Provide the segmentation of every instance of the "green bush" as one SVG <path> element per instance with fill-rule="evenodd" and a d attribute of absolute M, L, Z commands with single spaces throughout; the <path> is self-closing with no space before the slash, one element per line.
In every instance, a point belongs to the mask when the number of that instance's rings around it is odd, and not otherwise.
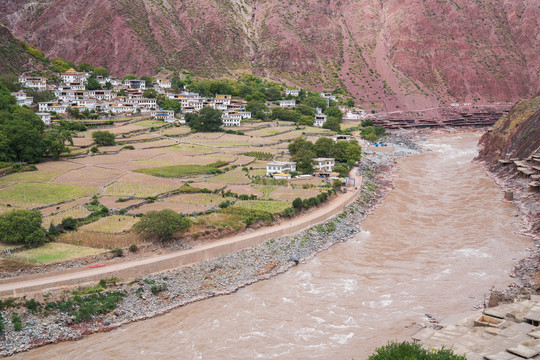
<path fill-rule="evenodd" d="M 298 211 L 302 210 L 303 206 L 303 202 L 301 198 L 297 198 L 292 202 L 292 206 Z"/>
<path fill-rule="evenodd" d="M 19 314 L 15 312 L 13 312 L 12 317 L 12 323 L 15 331 L 21 331 L 22 329 L 22 320 Z"/>
<path fill-rule="evenodd" d="M 151 211 L 144 215 L 140 221 L 134 226 L 134 231 L 146 238 L 156 235 L 160 241 L 165 241 L 171 239 L 176 232 L 187 230 L 190 226 L 192 221 L 180 214 L 168 209 L 158 211 Z"/>
<path fill-rule="evenodd" d="M 393 342 L 379 348 L 367 360 L 397 360 L 395 359 L 412 360 L 466 360 L 466 356 L 461 356 L 454 354 L 452 350 L 443 348 L 439 350 L 433 349 L 429 350 L 422 348 L 421 344 L 411 343 L 406 341 L 401 343 Z"/>
<path fill-rule="evenodd" d="M 108 131 L 95 131 L 92 133 L 92 137 L 96 143 L 97 144 L 103 146 L 110 146 L 115 144 L 115 135 L 112 133 Z"/>
<path fill-rule="evenodd" d="M 42 214 L 37 210 L 13 210 L 13 211 L 0 214 L 0 242 L 8 244 L 23 244 L 28 247 L 41 245 L 46 241 L 46 234 L 45 230 L 42 226 Z"/>
<path fill-rule="evenodd" d="M 90 150 L 92 153 L 96 153 L 100 151 L 99 150 L 97 146 L 93 146 Z"/>
<path fill-rule="evenodd" d="M 138 246 L 136 244 L 132 244 L 129 248 L 129 251 L 132 252 L 137 252 L 138 250 Z"/>
<path fill-rule="evenodd" d="M 123 249 L 119 247 L 116 247 L 112 249 L 111 252 L 113 255 L 113 257 L 122 257 L 123 255 Z"/>
<path fill-rule="evenodd" d="M 72 217 L 68 217 L 63 219 L 61 224 L 63 229 L 66 230 L 76 230 L 77 228 L 77 220 Z"/>

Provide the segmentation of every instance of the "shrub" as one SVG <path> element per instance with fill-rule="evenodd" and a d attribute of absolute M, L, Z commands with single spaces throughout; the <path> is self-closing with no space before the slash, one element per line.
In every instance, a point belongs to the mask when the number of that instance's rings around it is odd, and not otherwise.
<path fill-rule="evenodd" d="M 230 207 L 229 206 L 233 203 L 229 200 L 228 200 L 221 202 L 219 205 L 219 207 L 223 209 L 224 208 Z"/>
<path fill-rule="evenodd" d="M 238 199 L 241 200 L 249 200 L 249 195 L 243 194 L 241 195 L 239 195 Z"/>
<path fill-rule="evenodd" d="M 298 211 L 302 210 L 303 206 L 303 202 L 301 198 L 295 198 L 297 199 L 293 200 L 292 205 L 296 210 L 297 211 Z"/>
<path fill-rule="evenodd" d="M 103 146 L 110 146 L 115 144 L 115 135 L 112 133 L 108 131 L 95 131 L 92 133 L 92 137 L 96 143 L 97 144 Z"/>
<path fill-rule="evenodd" d="M 132 145 L 126 145 L 128 146 L 124 146 L 123 149 L 130 150 L 135 150 L 134 146 Z"/>
<path fill-rule="evenodd" d="M 292 217 L 296 212 L 295 208 L 291 207 L 287 207 L 289 208 L 284 209 L 282 213 L 283 216 L 288 217 Z"/>
<path fill-rule="evenodd" d="M 392 342 L 375 350 L 375 353 L 369 356 L 368 360 L 385 360 L 406 359 L 429 360 L 466 360 L 466 356 L 461 356 L 454 354 L 452 350 L 443 348 L 439 350 L 433 349 L 429 350 L 422 348 L 421 344 L 411 343 L 406 341 L 401 343 Z"/>
<path fill-rule="evenodd" d="M 68 217 L 63 219 L 61 224 L 63 229 L 66 230 L 76 230 L 77 228 L 77 220 L 72 217 Z"/>
<path fill-rule="evenodd" d="M 19 314 L 15 312 L 13 312 L 12 317 L 12 323 L 15 331 L 21 331 L 22 329 L 22 320 Z"/>
<path fill-rule="evenodd" d="M 99 148 L 98 150 L 97 146 L 93 146 L 90 150 L 92 153 L 96 153 L 99 152 Z"/>
<path fill-rule="evenodd" d="M 134 253 L 135 252 L 139 251 L 138 250 L 138 246 L 136 244 L 132 244 L 129 248 L 129 251 Z"/>
<path fill-rule="evenodd" d="M 156 235 L 160 241 L 165 241 L 171 239 L 174 234 L 180 231 L 184 231 L 190 227 L 192 221 L 180 214 L 168 209 L 159 211 L 151 211 L 144 215 L 140 221 L 134 226 L 134 231 L 146 238 Z"/>
<path fill-rule="evenodd" d="M 119 247 L 116 247 L 112 249 L 111 252 L 113 255 L 113 257 L 122 257 L 123 255 L 123 249 Z"/>

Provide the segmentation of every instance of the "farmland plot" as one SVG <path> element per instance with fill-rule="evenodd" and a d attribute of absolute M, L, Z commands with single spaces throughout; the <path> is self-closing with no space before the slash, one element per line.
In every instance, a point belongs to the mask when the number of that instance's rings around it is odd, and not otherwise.
<path fill-rule="evenodd" d="M 108 233 L 121 233 L 130 230 L 133 226 L 139 219 L 132 216 L 113 215 L 99 219 L 99 220 L 83 226 L 80 229 L 80 231 L 86 231 Z"/>

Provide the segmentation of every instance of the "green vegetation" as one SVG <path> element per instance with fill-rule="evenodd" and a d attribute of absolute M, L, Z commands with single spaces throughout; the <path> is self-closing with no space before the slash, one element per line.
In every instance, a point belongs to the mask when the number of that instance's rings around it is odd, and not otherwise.
<path fill-rule="evenodd" d="M 0 214 L 0 242 L 8 244 L 23 244 L 28 247 L 40 245 L 44 243 L 46 239 L 45 231 L 42 226 L 42 214 L 37 210 L 15 210 L 7 213 Z"/>
<path fill-rule="evenodd" d="M 456 355 L 452 350 L 443 348 L 439 350 L 433 349 L 429 350 L 422 348 L 421 344 L 415 343 L 411 343 L 406 341 L 401 343 L 393 342 L 379 348 L 367 360 L 393 360 L 398 359 L 409 360 L 466 360 L 465 356 Z"/>
<path fill-rule="evenodd" d="M 233 207 L 239 207 L 247 209 L 252 210 L 262 211 L 272 213 L 278 213 L 289 207 L 290 203 L 283 201 L 261 200 L 250 200 L 246 201 L 240 200 L 235 203 Z"/>
<path fill-rule="evenodd" d="M 103 250 L 92 248 L 60 243 L 48 243 L 40 247 L 19 252 L 14 256 L 18 259 L 34 263 L 46 264 L 69 260 L 82 257 L 103 253 Z"/>
<path fill-rule="evenodd" d="M 24 204 L 52 204 L 78 197 L 91 194 L 96 192 L 96 188 L 83 187 L 46 183 L 20 183 L 0 190 L 0 199 L 3 202 L 8 203 L 12 202 Z"/>
<path fill-rule="evenodd" d="M 87 296 L 75 295 L 72 297 L 56 302 L 50 302 L 45 305 L 44 309 L 47 311 L 52 311 L 56 310 L 67 313 L 75 318 L 75 322 L 77 323 L 90 320 L 93 316 L 98 315 L 105 314 L 115 309 L 118 303 L 122 300 L 126 293 L 122 291 L 110 291 L 106 292 L 93 293 Z"/>
<path fill-rule="evenodd" d="M 221 127 L 222 123 L 222 112 L 218 110 L 214 109 L 210 107 L 205 107 L 200 110 L 198 114 L 190 118 L 188 125 L 194 130 L 200 132 L 213 132 L 222 131 Z"/>
<path fill-rule="evenodd" d="M 136 232 L 147 238 L 154 236 L 157 236 L 160 241 L 170 240 L 173 236 L 175 234 L 181 231 L 187 230 L 191 225 L 191 221 L 182 215 L 167 209 L 168 210 L 156 211 L 151 211 L 144 215 L 138 223 L 134 227 L 135 232 Z"/>
<path fill-rule="evenodd" d="M 148 168 L 138 169 L 133 171 L 137 172 L 142 173 L 149 175 L 161 177 L 177 177 L 189 175 L 202 174 L 207 174 L 205 173 L 214 174 L 220 173 L 223 171 L 217 168 L 228 163 L 223 161 L 219 161 L 208 165 L 177 165 L 161 167 Z"/>
<path fill-rule="evenodd" d="M 92 137 L 96 143 L 97 144 L 103 146 L 110 146 L 115 144 L 115 135 L 112 133 L 108 131 L 94 131 L 96 132 L 92 132 Z"/>

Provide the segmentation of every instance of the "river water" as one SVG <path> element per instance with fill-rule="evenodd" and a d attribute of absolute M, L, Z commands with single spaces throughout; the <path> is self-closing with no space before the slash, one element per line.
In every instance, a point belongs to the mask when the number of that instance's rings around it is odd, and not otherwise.
<path fill-rule="evenodd" d="M 461 133 L 430 137 L 424 144 L 433 151 L 400 160 L 394 178 L 395 187 L 383 202 L 362 224 L 364 231 L 348 242 L 339 244 L 308 261 L 273 279 L 255 284 L 228 296 L 217 297 L 177 309 L 163 316 L 126 326 L 113 332 L 92 335 L 80 341 L 51 345 L 17 356 L 26 359 L 96 359 L 100 358 L 161 359 L 365 359 L 375 348 L 393 339 L 406 340 L 417 328 L 413 323 L 428 323 L 425 314 L 429 313 L 439 319 L 469 310 L 483 302 L 483 297 L 493 285 L 501 289 L 513 281 L 507 274 L 515 260 L 524 257 L 532 241 L 518 234 L 520 224 L 513 206 L 502 201 L 502 193 L 472 160 L 477 154 L 478 133 Z"/>

